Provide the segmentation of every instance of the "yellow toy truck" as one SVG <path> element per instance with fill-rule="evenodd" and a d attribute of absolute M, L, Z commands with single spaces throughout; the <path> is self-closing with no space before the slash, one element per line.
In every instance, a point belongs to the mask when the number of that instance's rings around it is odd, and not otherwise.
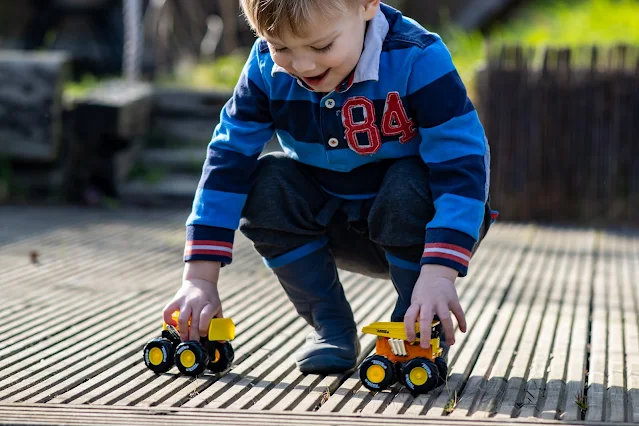
<path fill-rule="evenodd" d="M 446 382 L 448 368 L 445 360 L 442 356 L 443 350 L 440 345 L 441 324 L 438 320 L 431 323 L 430 347 L 424 350 L 419 344 L 420 335 L 419 324 L 416 324 L 416 340 L 412 343 L 407 341 L 403 322 L 375 322 L 363 328 L 362 332 L 377 336 L 376 348 L 375 353 L 364 360 L 359 369 L 359 375 L 363 385 L 369 390 L 378 392 L 388 388 L 397 381 L 401 383 L 414 394 L 424 394 Z"/>
<path fill-rule="evenodd" d="M 233 340 L 235 336 L 235 327 L 233 321 L 229 318 L 213 318 L 209 325 L 208 336 L 201 337 L 200 341 L 193 340 L 181 342 L 178 328 L 164 322 L 161 337 L 153 339 L 146 344 L 143 351 L 144 362 L 148 368 L 156 373 L 165 373 L 175 364 L 181 373 L 188 376 L 198 376 L 207 369 L 215 373 L 221 373 L 229 370 L 234 357 L 234 352 L 229 340 Z M 179 312 L 174 312 L 172 317 L 176 324 Z"/>

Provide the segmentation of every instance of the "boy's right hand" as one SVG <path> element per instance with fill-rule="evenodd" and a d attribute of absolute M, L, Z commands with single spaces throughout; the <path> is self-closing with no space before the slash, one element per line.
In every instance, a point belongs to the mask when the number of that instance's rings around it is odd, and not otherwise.
<path fill-rule="evenodd" d="M 216 283 L 202 279 L 193 278 L 184 280 L 182 285 L 173 298 L 165 307 L 163 311 L 164 322 L 178 327 L 182 341 L 191 340 L 200 340 L 200 336 L 204 336 L 208 335 L 209 324 L 211 319 L 215 317 L 222 317 L 223 313 Z M 179 311 L 178 323 L 176 325 L 171 316 L 175 311 Z M 189 330 L 188 322 L 191 318 L 191 325 Z"/>

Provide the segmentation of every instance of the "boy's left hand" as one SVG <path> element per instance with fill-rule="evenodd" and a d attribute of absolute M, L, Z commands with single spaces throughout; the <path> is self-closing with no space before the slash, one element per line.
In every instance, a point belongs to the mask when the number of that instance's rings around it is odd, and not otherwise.
<path fill-rule="evenodd" d="M 442 265 L 428 264 L 422 266 L 420 275 L 413 290 L 411 304 L 404 317 L 404 325 L 408 342 L 412 342 L 416 339 L 415 325 L 418 320 L 422 333 L 429 333 L 432 321 L 435 314 L 439 317 L 446 337 L 446 344 L 451 345 L 455 343 L 453 322 L 450 314 L 451 310 L 456 318 L 462 332 L 466 333 L 466 323 L 464 313 L 460 304 L 454 283 L 458 274 L 456 270 Z M 421 347 L 427 349 L 430 345 L 430 338 L 420 338 Z"/>

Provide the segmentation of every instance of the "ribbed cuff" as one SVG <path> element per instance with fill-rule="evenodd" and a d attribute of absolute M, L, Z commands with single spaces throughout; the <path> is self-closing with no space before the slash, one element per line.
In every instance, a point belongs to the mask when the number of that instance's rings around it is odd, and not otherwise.
<path fill-rule="evenodd" d="M 455 230 L 443 228 L 437 228 L 435 229 L 428 229 L 426 233 L 426 242 L 422 258 L 420 264 L 436 264 L 446 266 L 457 270 L 460 276 L 466 276 L 468 272 L 468 268 L 474 246 L 476 242 L 473 238 L 466 234 Z"/>
<path fill-rule="evenodd" d="M 232 263 L 232 254 L 235 230 L 224 228 L 212 227 L 201 225 L 187 225 L 186 242 L 184 254 L 184 262 L 195 260 L 218 261 L 224 265 Z"/>

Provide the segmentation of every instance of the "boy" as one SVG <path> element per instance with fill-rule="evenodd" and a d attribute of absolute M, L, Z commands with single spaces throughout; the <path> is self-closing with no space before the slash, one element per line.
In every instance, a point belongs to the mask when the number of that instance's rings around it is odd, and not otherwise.
<path fill-rule="evenodd" d="M 234 230 L 239 228 L 251 241 L 278 279 L 298 312 L 314 329 L 296 354 L 296 363 L 303 373 L 343 372 L 354 367 L 360 350 L 352 312 L 339 281 L 336 267 L 373 276 L 390 277 L 399 295 L 391 321 L 404 321 L 408 339 L 414 341 L 416 321 L 427 331 L 435 314 L 441 319 L 447 346 L 455 343 L 451 310 L 464 333 L 467 327 L 454 285 L 457 276 L 465 276 L 471 255 L 491 223 L 488 201 L 490 151 L 480 121 L 441 39 L 377 0 L 242 0 L 243 11 L 259 38 L 254 45 L 233 96 L 222 111 L 220 124 L 215 130 L 187 226 L 184 282 L 163 313 L 167 323 L 173 310 L 181 310 L 178 323 L 183 339 L 198 339 L 212 316 L 223 316 L 217 286 L 220 267 L 231 262 Z M 285 153 L 257 159 L 264 145 L 275 133 Z M 420 344 L 427 348 L 430 340 L 424 339 Z M 185 325 L 191 317 L 191 332 Z"/>

